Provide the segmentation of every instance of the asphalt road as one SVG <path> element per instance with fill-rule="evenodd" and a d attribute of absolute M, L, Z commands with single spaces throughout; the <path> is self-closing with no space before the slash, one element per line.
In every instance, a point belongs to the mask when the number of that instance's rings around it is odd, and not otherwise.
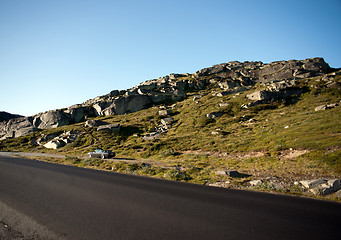
<path fill-rule="evenodd" d="M 190 184 L 173 182 L 149 178 L 90 170 L 41 162 L 32 160 L 0 156 L 0 203 L 16 212 L 7 216 L 19 215 L 17 222 L 21 221 L 21 226 L 27 224 L 32 228 L 42 228 L 49 238 L 76 239 L 192 239 L 335 239 L 340 238 L 341 210 L 341 204 L 310 199 L 245 191 L 224 189 Z M 0 212 L 0 225 L 14 229 L 17 225 L 13 219 L 8 219 L 13 225 L 7 226 L 4 206 Z"/>

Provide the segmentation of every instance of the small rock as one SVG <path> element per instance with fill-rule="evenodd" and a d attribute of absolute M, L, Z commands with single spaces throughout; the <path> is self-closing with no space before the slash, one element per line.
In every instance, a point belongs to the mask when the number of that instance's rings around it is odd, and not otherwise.
<path fill-rule="evenodd" d="M 218 135 L 220 133 L 216 131 L 212 131 L 211 134 L 214 135 Z"/>
<path fill-rule="evenodd" d="M 226 171 L 224 170 L 219 170 L 214 173 L 217 175 L 227 175 Z"/>
<path fill-rule="evenodd" d="M 214 119 L 214 118 L 222 116 L 224 114 L 221 112 L 211 112 L 213 113 L 209 113 L 205 116 L 208 118 Z"/>
<path fill-rule="evenodd" d="M 314 180 L 304 180 L 299 182 L 305 187 L 308 188 L 313 188 L 317 186 L 325 183 L 327 181 L 323 179 L 316 179 Z"/>
<path fill-rule="evenodd" d="M 315 111 L 319 111 L 324 110 L 331 109 L 339 105 L 338 103 L 330 103 L 332 104 L 322 105 L 321 105 L 315 108 Z"/>
<path fill-rule="evenodd" d="M 219 103 L 219 107 L 226 107 L 230 105 L 229 103 Z"/>
<path fill-rule="evenodd" d="M 98 127 L 97 130 L 98 131 L 104 130 L 108 130 L 114 132 L 119 132 L 121 127 L 120 124 L 109 124 L 107 125 L 103 125 Z"/>
<path fill-rule="evenodd" d="M 166 116 L 171 114 L 172 112 L 173 111 L 169 109 L 167 110 L 161 110 L 158 112 L 160 116 Z"/>
<path fill-rule="evenodd" d="M 150 132 L 152 133 L 146 133 L 144 137 L 143 136 L 143 140 L 153 140 L 159 138 L 161 135 L 159 133 L 155 132 Z"/>
<path fill-rule="evenodd" d="M 230 94 L 230 92 L 228 91 L 221 91 L 223 92 L 219 92 L 215 94 L 215 96 L 220 97 L 226 96 Z"/>
<path fill-rule="evenodd" d="M 287 129 L 290 127 L 288 126 L 283 127 L 286 129 Z"/>
<path fill-rule="evenodd" d="M 228 186 L 230 182 L 228 181 L 224 182 L 219 182 L 209 183 L 208 186 L 219 187 L 228 187 Z"/>
<path fill-rule="evenodd" d="M 85 127 L 90 127 L 90 128 L 102 125 L 108 124 L 109 123 L 99 120 L 87 120 L 85 123 Z"/>
<path fill-rule="evenodd" d="M 196 95 L 193 97 L 193 101 L 196 101 L 200 99 L 201 98 L 203 97 L 200 95 Z"/>
<path fill-rule="evenodd" d="M 237 177 L 241 177 L 244 175 L 238 172 L 239 171 L 231 170 L 219 170 L 214 173 L 217 175 L 223 175 L 228 176 L 233 178 Z"/>
<path fill-rule="evenodd" d="M 316 107 L 315 110 L 316 111 L 326 110 L 327 108 L 327 106 L 326 105 L 323 105 Z"/>
<path fill-rule="evenodd" d="M 262 184 L 264 182 L 261 180 L 252 180 L 254 181 L 250 181 L 249 184 L 252 186 L 257 186 Z"/>
<path fill-rule="evenodd" d="M 337 104 L 339 103 L 333 103 L 331 104 L 327 104 L 327 109 L 333 108 L 339 105 Z"/>
<path fill-rule="evenodd" d="M 161 124 L 164 125 L 169 125 L 170 124 L 175 120 L 171 117 L 167 118 L 165 118 L 161 120 Z"/>
<path fill-rule="evenodd" d="M 309 191 L 316 195 L 327 195 L 334 192 L 338 191 L 340 188 L 340 180 L 338 179 L 327 179 L 329 180 L 323 179 L 315 179 L 317 180 L 312 180 L 300 181 L 301 184 L 305 187 L 309 189 Z"/>

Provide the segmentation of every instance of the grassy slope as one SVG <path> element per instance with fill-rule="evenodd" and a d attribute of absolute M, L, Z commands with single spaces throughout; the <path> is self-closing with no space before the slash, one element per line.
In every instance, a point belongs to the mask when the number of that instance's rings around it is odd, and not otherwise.
<path fill-rule="evenodd" d="M 323 104 L 340 102 L 341 96 L 339 91 L 326 88 L 324 82 L 320 77 L 301 81 L 302 86 L 307 88 L 307 92 L 300 96 L 297 103 L 277 103 L 262 105 L 245 109 L 239 106 L 249 102 L 245 96 L 255 90 L 221 97 L 213 96 L 212 91 L 218 90 L 213 87 L 194 94 L 200 94 L 204 96 L 198 100 L 194 101 L 191 95 L 185 100 L 177 103 L 173 110 L 175 122 L 174 128 L 157 140 L 144 141 L 141 136 L 155 127 L 161 118 L 158 114 L 159 106 L 154 107 L 130 114 L 96 118 L 112 123 L 120 123 L 123 130 L 119 133 L 97 132 L 96 129 L 82 128 L 82 124 L 78 124 L 36 132 L 28 136 L 0 142 L 0 151 L 29 151 L 52 152 L 81 156 L 99 147 L 115 151 L 119 157 L 126 157 L 140 159 L 153 163 L 151 167 L 141 164 L 110 163 L 99 160 L 83 160 L 75 158 L 66 158 L 64 163 L 80 166 L 86 166 L 131 173 L 148 175 L 192 182 L 201 183 L 230 180 L 234 184 L 245 185 L 246 180 L 260 177 L 273 176 L 282 179 L 290 179 L 295 180 L 318 177 L 340 177 L 341 173 L 341 130 L 340 119 L 341 115 L 340 106 L 323 111 L 314 111 L 315 107 Z M 83 133 L 75 142 L 57 150 L 50 150 L 31 144 L 31 140 L 37 137 L 42 133 L 47 134 L 56 133 L 69 130 L 73 130 Z M 252 174 L 252 177 L 244 179 L 231 179 L 213 174 L 217 170 L 226 168 Z M 216 111 L 223 111 L 224 115 L 213 120 L 207 118 L 205 114 Z M 291 158 L 286 157 L 289 153 L 300 151 L 306 154 Z M 230 103 L 228 107 L 218 107 L 221 102 Z M 178 166 L 181 170 L 177 171 L 168 167 Z M 341 77 L 337 76 L 335 80 L 341 82 Z M 210 133 L 214 131 L 219 132 L 216 136 Z"/>

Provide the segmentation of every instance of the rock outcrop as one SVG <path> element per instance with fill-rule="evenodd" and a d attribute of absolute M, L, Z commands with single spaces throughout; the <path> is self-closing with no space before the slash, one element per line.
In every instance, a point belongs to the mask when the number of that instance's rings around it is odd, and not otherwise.
<path fill-rule="evenodd" d="M 284 100 L 292 96 L 298 96 L 303 93 L 303 89 L 296 86 L 296 81 L 294 80 L 281 80 L 281 81 L 270 83 L 265 83 L 266 89 L 262 90 L 259 90 L 247 95 L 246 97 L 251 100 L 255 102 L 248 104 L 248 106 L 254 106 L 260 104 L 267 103 L 275 101 Z"/>
<path fill-rule="evenodd" d="M 340 180 L 338 179 L 316 179 L 312 180 L 308 180 L 300 181 L 301 184 L 311 192 L 316 195 L 327 195 L 337 191 L 341 188 L 340 185 Z"/>
<path fill-rule="evenodd" d="M 57 128 L 58 127 L 70 124 L 72 122 L 70 114 L 68 114 L 62 111 L 51 111 L 36 115 L 34 118 L 33 123 L 36 128 L 41 129 Z"/>
<path fill-rule="evenodd" d="M 44 144 L 43 145 L 45 148 L 56 149 L 64 146 L 75 141 L 76 139 L 80 134 L 76 132 L 69 131 L 64 133 L 63 133 L 58 136 L 55 137 L 51 140 Z M 41 143 L 40 144 L 41 146 Z"/>
<path fill-rule="evenodd" d="M 19 118 L 15 118 L 8 121 L 6 121 L 0 122 L 0 140 L 23 136 L 33 132 L 37 129 L 36 128 L 33 124 L 33 118 L 31 117 L 21 117 Z"/>
<path fill-rule="evenodd" d="M 146 81 L 128 90 L 114 90 L 106 95 L 97 97 L 89 100 L 81 104 L 75 105 L 65 109 L 49 111 L 30 117 L 21 117 L 0 122 L 0 139 L 6 139 L 25 135 L 40 129 L 54 128 L 84 121 L 89 117 L 125 114 L 135 112 L 156 104 L 172 101 L 178 101 L 186 98 L 186 92 L 205 89 L 209 85 L 215 85 L 223 91 L 219 92 L 215 96 L 224 96 L 230 94 L 247 90 L 257 83 L 262 83 L 267 85 L 267 89 L 257 91 L 252 94 L 248 95 L 248 98 L 256 102 L 252 104 L 257 104 L 276 100 L 294 95 L 298 95 L 303 91 L 299 88 L 295 87 L 295 79 L 317 76 L 328 73 L 328 79 L 334 76 L 328 64 L 321 58 L 314 58 L 312 59 L 283 61 L 279 61 L 266 64 L 259 62 L 240 62 L 236 61 L 225 63 L 215 65 L 211 67 L 202 69 L 192 74 L 174 74 Z M 341 87 L 336 83 L 330 80 L 330 86 L 336 88 Z M 195 102 L 200 97 L 194 97 Z"/>

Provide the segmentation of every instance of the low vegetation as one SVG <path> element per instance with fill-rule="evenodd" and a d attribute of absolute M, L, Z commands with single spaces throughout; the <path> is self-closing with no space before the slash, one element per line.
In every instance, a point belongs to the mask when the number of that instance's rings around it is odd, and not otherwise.
<path fill-rule="evenodd" d="M 84 128 L 84 122 L 54 129 L 39 130 L 29 135 L 0 142 L 0 151 L 20 151 L 53 153 L 66 155 L 66 158 L 50 158 L 45 160 L 58 163 L 124 173 L 144 175 L 201 184 L 208 184 L 218 182 L 228 182 L 228 187 L 245 188 L 250 180 L 255 179 L 274 178 L 293 182 L 303 179 L 308 179 L 322 177 L 341 178 L 341 115 L 340 106 L 323 111 L 315 111 L 316 106 L 332 103 L 341 103 L 341 94 L 339 90 L 327 88 L 321 77 L 300 80 L 300 85 L 306 91 L 301 95 L 287 100 L 263 104 L 247 108 L 240 107 L 250 102 L 245 96 L 255 91 L 254 89 L 240 93 L 219 97 L 212 94 L 217 88 L 213 87 L 194 93 L 188 93 L 186 100 L 164 106 L 172 111 L 174 122 L 172 128 L 158 139 L 145 141 L 142 136 L 156 128 L 162 118 L 158 113 L 160 106 L 156 106 L 133 113 L 93 118 L 111 123 L 121 123 L 121 132 L 98 131 L 94 128 Z M 35 140 L 42 135 L 56 134 L 66 131 L 73 131 L 81 133 L 77 140 L 57 150 L 51 150 L 35 144 Z M 136 161 L 89 159 L 82 156 L 98 147 L 116 152 L 118 159 L 136 159 Z M 304 192 L 299 186 L 293 185 L 276 188 L 270 183 L 266 182 L 252 189 L 286 192 L 296 194 Z M 218 169 L 230 169 L 251 175 L 244 178 L 234 178 L 214 174 Z M 205 115 L 214 112 L 222 112 L 222 116 L 211 119 Z M 341 76 L 336 76 L 334 81 L 341 83 Z M 201 95 L 202 97 L 194 101 L 193 95 Z M 221 108 L 218 103 L 228 103 Z"/>

